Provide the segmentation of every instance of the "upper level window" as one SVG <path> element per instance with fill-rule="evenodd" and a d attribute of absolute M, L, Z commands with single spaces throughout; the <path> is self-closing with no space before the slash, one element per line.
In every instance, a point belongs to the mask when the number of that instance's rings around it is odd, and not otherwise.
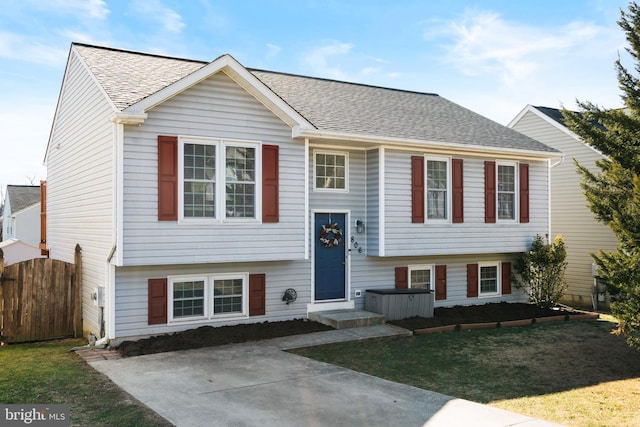
<path fill-rule="evenodd" d="M 182 185 L 180 211 L 182 219 L 259 219 L 259 182 L 260 172 L 258 168 L 259 144 L 248 142 L 206 139 L 183 138 L 179 146 L 181 163 L 180 171 Z"/>
<path fill-rule="evenodd" d="M 450 186 L 449 159 L 443 158 L 426 158 L 426 214 L 427 221 L 432 220 L 445 220 L 449 219 L 450 194 L 449 188 Z"/>
<path fill-rule="evenodd" d="M 335 190 L 342 191 L 348 191 L 348 154 L 344 153 L 339 153 L 319 151 L 314 151 L 314 190 L 325 191 Z"/>
<path fill-rule="evenodd" d="M 497 163 L 497 211 L 499 220 L 516 220 L 516 164 L 503 164 Z"/>

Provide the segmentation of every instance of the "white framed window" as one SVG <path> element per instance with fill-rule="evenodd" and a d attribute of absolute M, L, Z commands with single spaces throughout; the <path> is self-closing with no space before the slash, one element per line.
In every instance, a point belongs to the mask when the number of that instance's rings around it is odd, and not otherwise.
<path fill-rule="evenodd" d="M 434 284 L 434 269 L 432 265 L 408 265 L 409 279 L 409 288 L 428 289 L 434 290 L 433 282 Z"/>
<path fill-rule="evenodd" d="M 184 222 L 223 221 L 259 221 L 261 217 L 261 153 L 259 142 L 190 137 L 181 137 L 179 147 L 179 219 Z"/>
<path fill-rule="evenodd" d="M 314 162 L 314 191 L 329 191 L 348 192 L 348 172 L 349 158 L 348 153 L 334 152 L 314 150 L 313 154 Z"/>
<path fill-rule="evenodd" d="M 490 263 L 482 263 L 478 264 L 478 297 L 495 296 L 499 296 L 501 293 L 500 262 L 492 262 Z"/>
<path fill-rule="evenodd" d="M 425 199 L 426 221 L 448 221 L 450 218 L 451 204 L 451 176 L 450 169 L 451 159 L 444 157 L 435 157 L 427 156 L 425 159 L 425 185 L 426 195 Z"/>
<path fill-rule="evenodd" d="M 169 322 L 180 321 L 192 321 L 238 318 L 248 317 L 248 273 L 236 273 L 232 274 L 189 276 L 172 276 L 168 278 L 169 297 L 168 302 Z"/>
<path fill-rule="evenodd" d="M 518 178 L 517 173 L 518 167 L 517 163 L 511 162 L 496 162 L 496 187 L 497 193 L 496 197 L 497 203 L 497 220 L 508 221 L 515 221 L 518 217 L 517 209 L 518 207 Z"/>

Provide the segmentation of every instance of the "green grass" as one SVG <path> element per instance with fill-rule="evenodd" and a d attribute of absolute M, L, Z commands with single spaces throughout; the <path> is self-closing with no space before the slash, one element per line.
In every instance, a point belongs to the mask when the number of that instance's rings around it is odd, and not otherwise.
<path fill-rule="evenodd" d="M 637 410 L 640 401 L 640 353 L 628 347 L 623 338 L 609 334 L 615 324 L 604 321 L 569 321 L 522 327 L 446 333 L 391 340 L 375 340 L 338 344 L 295 350 L 295 353 L 394 381 L 519 412 L 531 416 L 570 425 L 589 426 L 640 426 Z"/>
<path fill-rule="evenodd" d="M 40 343 L 8 345 L 0 348 L 0 402 L 23 404 L 70 404 L 71 425 L 94 426 L 170 426 L 170 424 L 120 389 L 104 376 L 91 368 L 77 355 L 69 352 L 71 348 L 85 344 L 85 340 L 63 340 Z"/>

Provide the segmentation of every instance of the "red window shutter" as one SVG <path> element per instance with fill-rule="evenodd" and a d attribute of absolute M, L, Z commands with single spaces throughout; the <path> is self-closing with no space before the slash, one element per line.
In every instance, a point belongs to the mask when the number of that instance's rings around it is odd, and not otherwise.
<path fill-rule="evenodd" d="M 424 156 L 411 156 L 411 178 L 412 210 L 412 223 L 424 223 L 425 219 L 425 214 L 424 209 L 425 205 L 424 172 Z"/>
<path fill-rule="evenodd" d="M 274 145 L 262 145 L 262 222 L 279 222 L 279 147 Z"/>
<path fill-rule="evenodd" d="M 467 264 L 467 297 L 469 298 L 478 297 L 478 264 Z"/>
<path fill-rule="evenodd" d="M 435 300 L 445 300 L 447 297 L 447 283 L 446 265 L 436 265 L 435 272 Z"/>
<path fill-rule="evenodd" d="M 529 223 L 529 164 L 519 164 L 519 174 L 520 190 L 519 201 L 520 223 Z"/>
<path fill-rule="evenodd" d="M 502 262 L 502 275 L 501 280 L 502 294 L 511 294 L 511 262 Z"/>
<path fill-rule="evenodd" d="M 176 221 L 178 216 L 178 138 L 173 136 L 158 136 L 158 221 Z"/>
<path fill-rule="evenodd" d="M 266 311 L 266 274 L 249 274 L 249 316 L 265 315 Z"/>
<path fill-rule="evenodd" d="M 496 223 L 496 164 L 492 161 L 486 161 L 485 164 L 485 223 Z"/>
<path fill-rule="evenodd" d="M 404 288 L 408 288 L 409 284 L 408 271 L 408 267 L 396 267 L 395 270 L 395 288 L 399 289 Z"/>
<path fill-rule="evenodd" d="M 167 278 L 162 278 L 160 279 L 148 279 L 148 325 L 157 324 L 167 324 Z"/>
<path fill-rule="evenodd" d="M 463 168 L 463 159 L 452 159 L 452 204 L 453 208 L 452 223 L 460 223 L 464 222 L 464 201 Z"/>

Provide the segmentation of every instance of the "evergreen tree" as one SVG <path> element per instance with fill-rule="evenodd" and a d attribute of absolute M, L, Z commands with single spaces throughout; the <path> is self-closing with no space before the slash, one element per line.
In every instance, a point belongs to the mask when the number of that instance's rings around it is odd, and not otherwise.
<path fill-rule="evenodd" d="M 633 1 L 628 7 L 628 12 L 622 11 L 618 24 L 625 33 L 629 46 L 627 50 L 635 62 L 634 72 L 630 72 L 623 66 L 620 58 L 614 63 L 625 109 L 605 109 L 589 102 L 579 102 L 580 113 L 563 111 L 567 126 L 586 143 L 600 151 L 605 157 L 596 163 L 599 171 L 593 174 L 585 166 L 575 163 L 583 179 L 581 184 L 589 206 L 597 219 L 610 227 L 617 237 L 618 247 L 614 252 L 599 251 L 593 256 L 599 268 L 598 275 L 612 297 L 611 312 L 620 322 L 616 333 L 625 333 L 629 344 L 640 350 L 640 77 L 640 7 Z"/>

